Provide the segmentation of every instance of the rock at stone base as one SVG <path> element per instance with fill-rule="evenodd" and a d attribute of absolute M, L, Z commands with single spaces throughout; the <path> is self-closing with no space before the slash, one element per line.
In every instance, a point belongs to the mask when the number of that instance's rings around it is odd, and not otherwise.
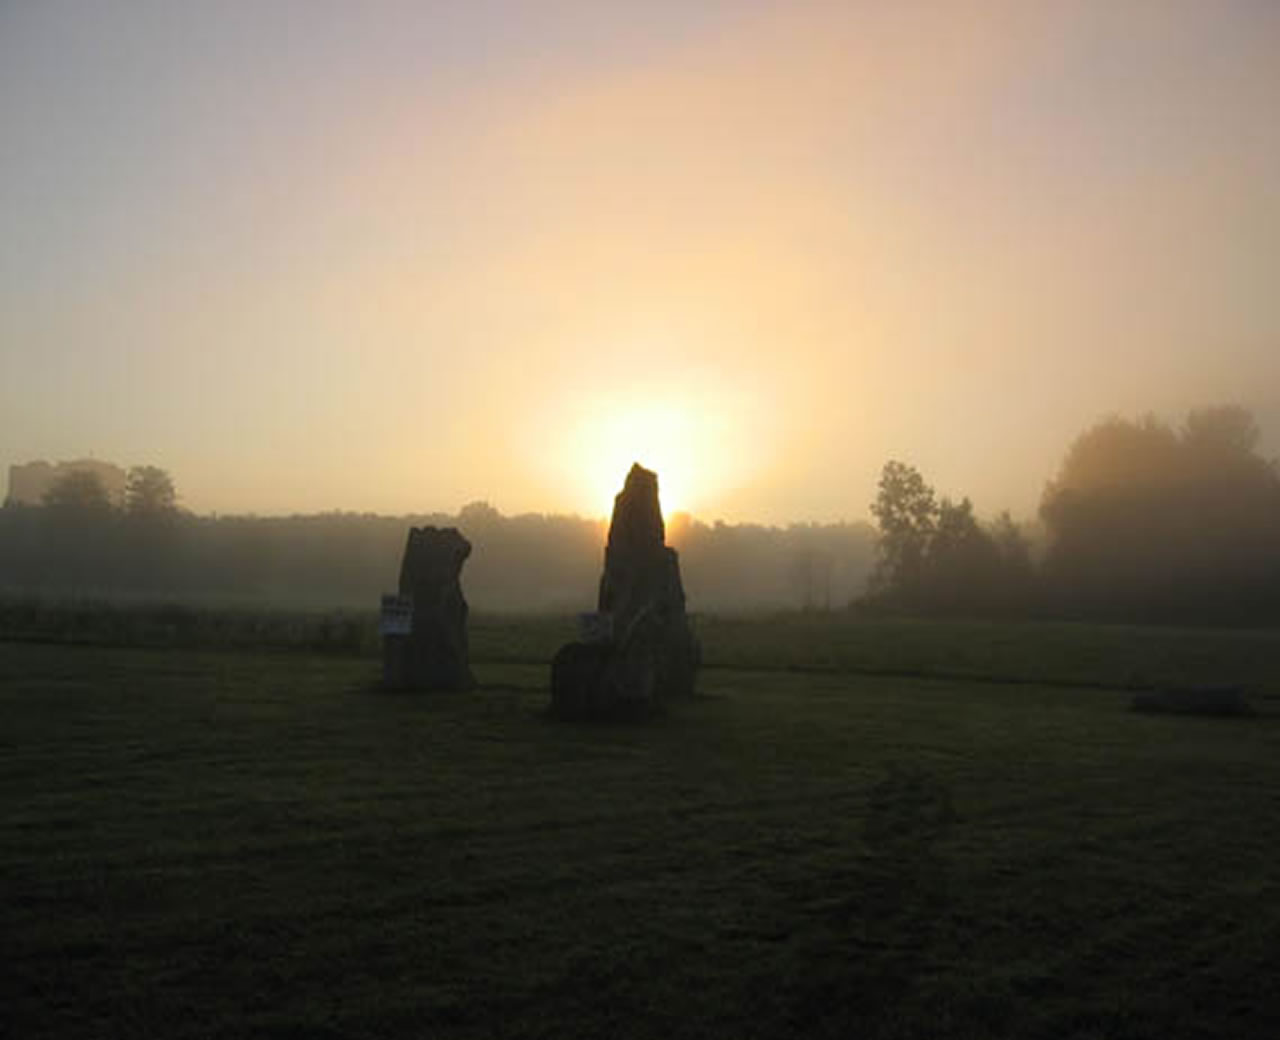
<path fill-rule="evenodd" d="M 467 690 L 477 685 L 470 669 L 467 627 L 468 608 L 460 586 L 460 571 L 472 547 L 456 528 L 423 527 L 410 529 L 402 562 L 398 592 L 413 601 L 412 625 L 409 634 L 383 636 L 384 685 L 396 689 Z"/>
<path fill-rule="evenodd" d="M 625 659 L 610 644 L 574 642 L 561 647 L 552 661 L 552 712 L 560 718 L 579 720 L 633 719 L 651 715 L 660 703 L 653 695 L 656 679 L 651 661 L 638 654 Z"/>

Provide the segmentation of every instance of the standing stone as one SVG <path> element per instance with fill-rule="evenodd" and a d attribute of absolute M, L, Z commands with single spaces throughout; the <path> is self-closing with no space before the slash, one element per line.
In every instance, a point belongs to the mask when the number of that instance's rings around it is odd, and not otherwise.
<path fill-rule="evenodd" d="M 665 545 L 665 530 L 659 503 L 657 475 L 634 464 L 621 493 L 616 496 L 598 598 L 598 612 L 608 624 L 591 623 L 590 631 L 604 633 L 593 640 L 568 644 L 557 653 L 552 668 L 552 709 L 563 717 L 590 718 L 647 714 L 669 699 L 692 695 L 699 658 L 699 647 L 689 625 L 676 551 Z"/>
<path fill-rule="evenodd" d="M 467 623 L 468 607 L 460 586 L 460 572 L 472 549 L 469 541 L 455 528 L 427 527 L 410 529 L 402 561 L 399 583 L 399 595 L 412 599 L 412 622 L 408 635 L 384 635 L 384 683 L 392 688 L 439 690 L 469 690 L 476 685 L 469 666 Z"/>

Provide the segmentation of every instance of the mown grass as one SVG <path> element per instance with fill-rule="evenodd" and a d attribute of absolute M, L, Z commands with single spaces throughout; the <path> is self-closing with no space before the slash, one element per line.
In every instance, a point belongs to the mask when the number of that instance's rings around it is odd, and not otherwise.
<path fill-rule="evenodd" d="M 1273 714 L 1235 721 L 1133 715 L 1124 691 L 907 676 L 785 671 L 804 651 L 803 620 L 781 623 L 772 657 L 761 631 L 702 625 L 708 651 L 726 663 L 703 673 L 701 696 L 647 726 L 556 725 L 545 717 L 546 665 L 477 660 L 481 689 L 467 695 L 391 695 L 375 691 L 376 661 L 363 658 L 0 643 L 0 944 L 0 1034 L 25 1037 L 452 1036 L 832 1036 L 1203 1037 L 1280 1035 L 1280 998 L 1272 993 L 1273 950 L 1280 947 L 1280 725 Z M 1024 665 L 1048 660 L 1089 672 L 1058 648 L 1034 654 L 1016 629 L 1006 636 Z M 969 634 L 935 625 L 934 661 Z M 1214 669 L 1234 668 L 1242 654 L 1225 636 Z M 728 667 L 729 648 L 768 667 Z M 538 624 L 505 644 L 541 645 Z M 1118 650 L 1090 679 L 1108 681 Z"/>
<path fill-rule="evenodd" d="M 954 621 L 871 619 L 848 613 L 794 613 L 765 617 L 700 617 L 698 629 L 708 663 L 728 667 L 844 671 L 862 673 L 1124 688 L 1159 686 L 1239 685 L 1256 692 L 1280 694 L 1280 630 L 1107 625 L 1037 621 Z"/>
<path fill-rule="evenodd" d="M 1251 692 L 1279 695 L 1280 630 L 1102 625 L 1044 622 L 903 620 L 874 618 L 847 612 L 693 615 L 707 668 L 766 669 L 949 678 L 1140 689 L 1162 686 L 1240 686 Z M 0 640 L 123 647 L 150 647 L 195 650 L 270 650 L 374 657 L 380 651 L 375 611 L 298 611 L 188 604 L 0 599 Z M 564 642 L 575 638 L 576 622 L 568 615 L 503 615 L 472 612 L 469 627 L 472 656 L 480 661 L 544 665 Z"/>

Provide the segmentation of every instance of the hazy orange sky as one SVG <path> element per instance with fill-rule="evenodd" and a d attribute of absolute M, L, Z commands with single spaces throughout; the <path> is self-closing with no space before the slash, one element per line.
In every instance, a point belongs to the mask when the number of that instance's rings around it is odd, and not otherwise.
<path fill-rule="evenodd" d="M 1074 434 L 1108 412 L 1179 414 L 1199 403 L 1236 402 L 1255 409 L 1274 455 L 1280 430 L 1280 5 L 1269 0 L 1160 0 L 788 3 L 66 2 L 0 5 L 0 464 L 86 455 L 169 468 L 186 505 L 199 511 L 450 510 L 482 497 L 503 511 L 604 512 L 633 458 L 659 469 L 666 504 L 713 518 L 779 521 L 865 517 L 880 466 L 891 456 L 917 464 L 942 493 L 973 496 L 979 512 L 1029 514 Z"/>

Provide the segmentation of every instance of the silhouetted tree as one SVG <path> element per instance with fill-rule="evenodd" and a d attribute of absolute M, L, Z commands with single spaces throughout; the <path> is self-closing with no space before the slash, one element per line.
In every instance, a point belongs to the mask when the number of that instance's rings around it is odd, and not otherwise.
<path fill-rule="evenodd" d="M 1260 432 L 1256 421 L 1249 411 L 1237 405 L 1221 405 L 1192 410 L 1185 421 L 1182 438 L 1183 445 L 1192 451 L 1203 452 L 1214 457 L 1262 462 L 1255 454 L 1260 437 Z"/>
<path fill-rule="evenodd" d="M 1150 416 L 1133 422 L 1112 416 L 1081 434 L 1070 448 L 1056 478 L 1046 488 L 1040 511 L 1050 535 L 1043 576 L 1057 608 L 1072 613 L 1126 617 L 1239 617 L 1280 610 L 1280 481 L 1273 466 L 1257 454 L 1258 430 L 1251 414 L 1235 405 L 1193 410 L 1180 432 Z"/>
<path fill-rule="evenodd" d="M 993 542 L 975 519 L 970 500 L 966 497 L 957 504 L 944 497 L 938 506 L 935 532 L 930 541 L 926 558 L 921 592 L 928 606 L 943 610 L 985 604 L 998 569 L 998 556 Z"/>
<path fill-rule="evenodd" d="M 1007 511 L 1002 511 L 990 527 L 988 533 L 998 559 L 1001 578 L 998 595 L 999 602 L 1007 608 L 1027 607 L 1033 600 L 1035 593 L 1035 573 L 1030 542 Z"/>
<path fill-rule="evenodd" d="M 883 466 L 877 498 L 870 508 L 880 527 L 877 564 L 871 580 L 873 590 L 883 591 L 893 589 L 907 594 L 920 583 L 927 548 L 936 528 L 938 517 L 938 509 L 933 489 L 927 485 L 917 469 L 892 459 Z"/>
<path fill-rule="evenodd" d="M 169 516 L 176 512 L 177 498 L 175 487 L 169 474 L 161 468 L 147 465 L 132 467 L 129 471 L 125 494 L 125 507 L 130 516 L 152 518 Z"/>
<path fill-rule="evenodd" d="M 1077 437 L 1070 447 L 1057 475 L 1045 491 L 1044 501 L 1050 508 L 1060 499 L 1106 491 L 1168 485 L 1175 477 L 1180 467 L 1178 436 L 1169 426 L 1150 414 L 1135 422 L 1111 415 Z"/>
<path fill-rule="evenodd" d="M 110 499 L 102 481 L 96 473 L 77 469 L 68 472 L 55 481 L 43 497 L 45 506 L 64 513 L 91 515 L 109 512 L 111 508 Z"/>
<path fill-rule="evenodd" d="M 1033 590 L 1029 545 L 1006 512 L 989 531 L 977 519 L 970 499 L 939 499 L 916 469 L 893 460 L 885 465 L 880 482 L 880 493 L 872 509 L 880 524 L 879 561 L 870 594 L 862 601 L 864 606 L 924 613 L 1004 613 L 1030 607 Z"/>
<path fill-rule="evenodd" d="M 503 521 L 502 514 L 488 502 L 483 500 L 477 500 L 468 503 L 461 508 L 458 517 L 458 524 L 468 529 L 486 528 L 498 525 Z"/>
<path fill-rule="evenodd" d="M 90 470 L 74 469 L 58 477 L 44 496 L 44 508 L 33 511 L 39 524 L 35 575 L 40 583 L 51 582 L 76 595 L 91 594 L 113 584 L 119 576 L 123 558 L 118 541 L 118 515 L 101 478 Z"/>

